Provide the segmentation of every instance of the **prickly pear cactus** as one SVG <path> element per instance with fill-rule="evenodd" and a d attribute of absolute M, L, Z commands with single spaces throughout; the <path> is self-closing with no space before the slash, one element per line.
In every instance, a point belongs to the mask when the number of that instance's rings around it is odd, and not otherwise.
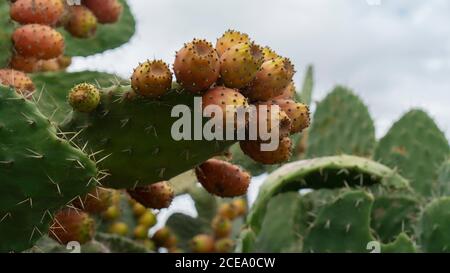
<path fill-rule="evenodd" d="M 81 82 L 93 84 L 100 87 L 123 83 L 125 82 L 118 77 L 111 74 L 92 71 L 84 71 L 71 73 L 61 72 L 52 72 L 31 74 L 31 77 L 36 87 L 36 90 L 33 94 L 33 100 L 41 112 L 49 118 L 54 123 L 59 126 L 68 118 L 72 110 L 68 102 L 68 92 L 72 87 Z"/>
<path fill-rule="evenodd" d="M 98 24 L 96 33 L 92 38 L 82 39 L 74 37 L 62 28 L 58 29 L 63 35 L 66 42 L 66 54 L 69 56 L 88 56 L 103 52 L 110 49 L 116 48 L 128 42 L 135 33 L 135 19 L 131 12 L 127 1 L 123 0 L 119 0 L 123 7 L 123 11 L 119 21 L 113 24 Z"/>
<path fill-rule="evenodd" d="M 179 104 L 190 106 L 190 110 L 194 108 L 193 96 L 179 90 L 174 89 L 159 100 L 151 100 L 136 96 L 129 86 L 117 86 L 102 91 L 100 106 L 94 111 L 88 114 L 73 112 L 71 118 L 63 127 L 66 131 L 76 132 L 75 141 L 82 147 L 87 145 L 87 150 L 97 154 L 99 168 L 107 173 L 103 181 L 104 185 L 115 188 L 132 188 L 138 185 L 143 185 L 169 179 L 220 153 L 231 144 L 231 142 L 174 140 L 172 134 L 172 126 L 179 118 L 171 116 L 172 107 Z M 193 115 L 189 113 L 188 118 L 192 120 Z M 174 159 L 177 159 L 177 164 L 173 164 Z"/>
<path fill-rule="evenodd" d="M 366 157 L 371 155 L 375 146 L 375 133 L 374 124 L 366 106 L 352 91 L 344 87 L 338 86 L 322 101 L 318 105 L 313 117 L 313 122 L 311 127 L 308 132 L 309 134 L 307 148 L 307 157 L 310 158 L 321 156 L 328 156 L 338 154 L 349 154 Z"/>
<path fill-rule="evenodd" d="M 409 189 L 408 182 L 394 171 L 385 166 L 370 160 L 353 156 L 344 155 L 342 156 L 325 157 L 295 162 L 287 164 L 271 174 L 261 188 L 257 199 L 249 214 L 247 223 L 256 231 L 259 231 L 267 206 L 267 202 L 274 196 L 279 193 L 292 190 L 305 189 L 315 189 L 351 187 L 363 186 L 367 187 L 380 184 L 385 189 Z"/>
<path fill-rule="evenodd" d="M 422 214 L 418 228 L 420 243 L 423 251 L 431 253 L 442 252 L 448 253 L 450 250 L 450 197 L 444 197 L 435 200 L 426 206 Z"/>
<path fill-rule="evenodd" d="M 438 194 L 441 196 L 449 196 L 450 194 L 450 160 L 446 160 L 440 167 L 438 171 L 437 179 L 438 187 Z"/>
<path fill-rule="evenodd" d="M 1 51 L 0 58 L 0 67 L 3 67 L 8 64 L 11 54 L 12 41 L 11 38 L 14 28 L 14 26 L 9 17 L 9 3 L 6 1 L 2 1 L 0 4 L 0 53 Z"/>
<path fill-rule="evenodd" d="M 429 197 L 438 192 L 436 172 L 439 167 L 450 154 L 450 148 L 447 140 L 445 136 L 432 119 L 423 110 L 411 110 L 395 123 L 385 136 L 380 141 L 375 152 L 374 158 L 393 168 L 397 168 L 402 175 L 410 180 L 412 186 L 416 191 L 424 196 Z"/>
<path fill-rule="evenodd" d="M 46 117 L 41 114 L 33 103 L 16 94 L 14 90 L 0 86 L 0 149 L 0 179 L 1 183 L 0 220 L 0 252 L 11 251 L 21 251 L 31 247 L 36 240 L 46 233 L 54 212 L 81 194 L 84 194 L 97 184 L 96 177 L 97 170 L 94 162 L 90 160 L 86 154 L 70 145 L 68 141 L 57 136 L 57 132 Z"/>

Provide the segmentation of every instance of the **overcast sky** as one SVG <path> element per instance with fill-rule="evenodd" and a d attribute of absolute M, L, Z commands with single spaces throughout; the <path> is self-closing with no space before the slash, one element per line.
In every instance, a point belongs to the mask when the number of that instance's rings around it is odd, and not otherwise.
<path fill-rule="evenodd" d="M 307 64 L 314 64 L 316 72 L 315 101 L 323 98 L 335 84 L 342 84 L 351 87 L 368 105 L 376 124 L 378 136 L 382 136 L 393 122 L 411 107 L 423 107 L 437 120 L 440 126 L 450 137 L 450 0 L 382 0 L 380 5 L 368 5 L 375 0 L 192 0 L 128 0 L 136 17 L 138 26 L 137 33 L 130 43 L 118 49 L 87 58 L 76 58 L 72 70 L 92 69 L 117 73 L 124 77 L 129 77 L 138 62 L 157 57 L 173 64 L 174 54 L 183 44 L 195 37 L 208 39 L 214 42 L 226 29 L 231 28 L 246 32 L 261 45 L 269 45 L 279 53 L 292 59 L 298 71 L 295 81 L 300 84 Z"/>

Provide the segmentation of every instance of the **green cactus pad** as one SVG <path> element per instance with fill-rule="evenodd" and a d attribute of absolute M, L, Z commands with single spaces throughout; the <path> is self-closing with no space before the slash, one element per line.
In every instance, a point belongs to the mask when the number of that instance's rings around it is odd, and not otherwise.
<path fill-rule="evenodd" d="M 294 191 L 301 189 L 308 189 L 339 188 L 347 186 L 369 186 L 379 184 L 386 189 L 408 189 L 408 182 L 394 171 L 385 166 L 373 161 L 367 159 L 354 156 L 343 155 L 341 156 L 326 157 L 308 160 L 294 162 L 285 165 L 270 175 L 262 186 L 257 199 L 250 212 L 247 221 L 255 232 L 259 232 L 263 219 L 267 205 L 271 197 L 281 192 Z"/>
<path fill-rule="evenodd" d="M 338 86 L 322 101 L 318 104 L 313 118 L 312 127 L 308 130 L 309 134 L 307 149 L 307 157 L 310 158 L 321 156 L 327 156 L 339 154 L 350 154 L 365 157 L 371 155 L 375 146 L 375 133 L 374 124 L 366 106 L 353 92 L 346 88 Z"/>
<path fill-rule="evenodd" d="M 379 237 L 382 242 L 389 242 L 395 239 L 398 234 L 402 232 L 410 236 L 414 235 L 414 230 L 420 209 L 420 199 L 413 195 L 401 194 L 384 194 L 380 195 L 375 195 L 375 199 L 371 215 L 371 226 Z"/>
<path fill-rule="evenodd" d="M 437 180 L 438 184 L 438 194 L 441 196 L 446 196 L 450 195 L 450 160 L 446 160 L 441 166 L 438 171 L 438 176 Z"/>
<path fill-rule="evenodd" d="M 400 233 L 397 237 L 393 242 L 386 244 L 381 245 L 381 253 L 416 253 L 417 249 L 414 242 L 404 233 Z"/>
<path fill-rule="evenodd" d="M 95 239 L 101 243 L 109 249 L 111 253 L 151 253 L 152 251 L 148 249 L 142 244 L 140 242 L 129 239 L 129 238 L 113 234 L 107 234 L 99 232 L 96 235 Z"/>
<path fill-rule="evenodd" d="M 53 214 L 76 197 L 86 193 L 96 184 L 94 180 L 97 171 L 94 163 L 81 151 L 72 147 L 66 140 L 57 137 L 56 129 L 52 127 L 48 119 L 41 114 L 34 104 L 17 94 L 11 89 L 0 86 L 0 182 L 1 186 L 0 197 L 0 252 L 11 251 L 22 251 L 32 246 L 34 242 L 47 232 Z"/>
<path fill-rule="evenodd" d="M 348 191 L 343 193 L 333 202 L 324 206 L 320 211 L 304 240 L 303 252 L 368 252 L 367 248 L 367 244 L 373 240 L 370 231 L 370 211 L 373 200 L 373 196 L 363 191 Z"/>
<path fill-rule="evenodd" d="M 0 4 L 0 53 L 1 51 L 0 58 L 0 67 L 4 67 L 8 64 L 12 54 L 12 34 L 14 29 L 14 25 L 11 21 L 9 13 L 9 1 L 2 1 Z"/>
<path fill-rule="evenodd" d="M 84 39 L 80 39 L 72 36 L 65 30 L 62 28 L 58 30 L 63 34 L 66 44 L 66 49 L 65 54 L 69 56 L 88 56 L 103 52 L 107 50 L 116 48 L 128 42 L 135 33 L 135 20 L 130 10 L 129 6 L 125 0 L 119 0 L 124 7 L 122 15 L 119 21 L 113 24 L 98 24 L 96 35 L 90 38 Z"/>
<path fill-rule="evenodd" d="M 430 253 L 442 252 L 449 253 L 450 251 L 450 197 L 443 197 L 435 200 L 426 206 L 421 217 L 418 232 L 420 235 L 420 244 L 423 251 Z"/>
<path fill-rule="evenodd" d="M 296 91 L 296 100 L 300 102 L 304 103 L 308 105 L 311 105 L 312 100 L 312 96 L 314 84 L 314 69 L 312 65 L 309 65 L 307 68 L 303 83 L 302 89 L 300 93 Z"/>
<path fill-rule="evenodd" d="M 71 88 L 80 83 L 88 83 L 101 86 L 110 86 L 114 84 L 118 84 L 124 81 L 112 74 L 90 71 L 83 71 L 81 72 L 68 73 L 64 72 L 52 72 L 31 74 L 31 77 L 36 87 L 36 91 L 33 95 L 33 99 L 41 112 L 57 125 L 59 125 L 67 119 L 72 110 L 68 102 L 68 95 Z"/>
<path fill-rule="evenodd" d="M 194 99 L 192 95 L 179 90 L 173 90 L 159 100 L 150 100 L 136 96 L 130 87 L 118 86 L 103 91 L 100 106 L 94 112 L 87 114 L 73 112 L 72 118 L 64 127 L 65 131 L 78 132 L 75 139 L 81 147 L 87 145 L 88 152 L 97 153 L 99 168 L 107 173 L 103 181 L 104 185 L 115 188 L 130 188 L 140 185 L 150 184 L 164 180 L 168 180 L 204 161 L 223 152 L 233 142 L 225 141 L 207 141 L 185 140 L 175 141 L 171 134 L 172 125 L 180 118 L 171 116 L 172 107 L 179 104 L 193 108 Z"/>
<path fill-rule="evenodd" d="M 418 110 L 412 110 L 404 115 L 400 120 L 396 122 L 384 137 L 380 141 L 375 153 L 375 159 L 393 168 L 398 168 L 399 173 L 409 179 L 413 188 L 419 193 L 425 196 L 430 196 L 438 191 L 438 187 L 436 181 L 436 171 L 450 153 L 450 148 L 447 140 L 445 136 L 432 119 L 424 111 Z"/>
<path fill-rule="evenodd" d="M 304 234 L 307 227 L 306 218 L 307 212 L 302 202 L 298 192 L 289 192 L 287 193 L 283 193 L 271 198 L 267 206 L 267 211 L 265 215 L 261 230 L 257 237 L 253 252 L 288 252 L 286 251 L 298 252 L 301 248 L 301 244 L 298 243 L 301 241 L 301 234 Z"/>
<path fill-rule="evenodd" d="M 256 241 L 256 236 L 254 232 L 249 228 L 245 228 L 241 233 L 238 239 L 236 246 L 235 252 L 238 253 L 250 253 L 254 250 L 254 246 Z"/>

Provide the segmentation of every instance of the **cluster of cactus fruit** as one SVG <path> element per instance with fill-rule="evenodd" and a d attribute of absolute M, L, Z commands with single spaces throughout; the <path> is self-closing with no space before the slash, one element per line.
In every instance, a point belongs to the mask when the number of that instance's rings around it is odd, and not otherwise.
<path fill-rule="evenodd" d="M 280 56 L 268 47 L 262 48 L 243 33 L 230 30 L 218 39 L 215 46 L 206 40 L 196 39 L 184 45 L 176 54 L 172 68 L 161 60 L 146 61 L 135 68 L 129 82 L 108 74 L 93 72 L 69 73 L 63 70 L 70 64 L 70 56 L 86 56 L 116 47 L 128 41 L 134 31 L 134 21 L 125 0 L 82 0 L 82 5 L 72 6 L 61 0 L 17 0 L 0 4 L 0 51 L 0 66 L 8 67 L 0 70 L 0 185 L 0 251 L 37 251 L 52 252 L 67 251 L 65 246 L 76 240 L 85 252 L 233 252 L 367 252 L 371 241 L 379 242 L 380 252 L 449 252 L 450 166 L 448 159 L 450 147 L 444 135 L 424 111 L 413 110 L 400 119 L 382 139 L 376 141 L 374 125 L 367 107 L 354 93 L 343 87 L 337 87 L 317 106 L 310 129 L 309 109 L 313 84 L 312 69 L 308 70 L 302 90 L 298 93 L 293 82 L 294 68 L 289 59 Z M 243 123 L 232 124 L 233 132 L 256 125 L 278 130 L 279 147 L 273 151 L 264 151 L 260 148 L 270 141 L 257 134 L 255 139 L 224 140 L 223 136 L 212 140 L 173 140 L 171 126 L 178 121 L 172 114 L 173 107 L 181 104 L 194 110 L 197 95 L 204 110 L 211 106 L 221 109 L 218 126 L 229 129 L 229 121 L 235 121 L 240 110 L 255 109 L 257 114 L 246 116 Z M 159 210 L 169 207 L 174 197 L 188 193 L 196 203 L 197 218 L 177 213 L 169 218 L 162 229 L 153 232 Z M 263 185 L 255 202 L 248 210 L 244 198 L 251 181 L 251 174 L 271 173 Z M 269 118 L 260 114 L 260 109 L 269 113 Z M 210 118 L 204 118 L 201 123 L 208 124 Z M 188 120 L 194 124 L 195 115 Z"/>

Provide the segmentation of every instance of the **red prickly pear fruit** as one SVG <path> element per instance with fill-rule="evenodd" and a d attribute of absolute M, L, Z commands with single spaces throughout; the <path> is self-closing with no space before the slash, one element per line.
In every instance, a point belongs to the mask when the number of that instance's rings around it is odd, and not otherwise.
<path fill-rule="evenodd" d="M 177 52 L 174 64 L 174 70 L 178 83 L 180 83 L 183 88 L 194 93 L 198 93 L 207 89 L 218 80 L 220 71 L 220 62 L 219 57 L 216 51 L 213 47 L 212 44 L 205 40 L 194 39 L 193 41 L 187 44 Z"/>
<path fill-rule="evenodd" d="M 222 197 L 234 197 L 243 195 L 247 192 L 251 178 L 250 174 L 244 171 L 239 167 L 228 162 L 215 159 L 210 159 L 203 163 L 195 169 L 196 175 L 199 181 L 202 185 L 209 193 Z"/>
<path fill-rule="evenodd" d="M 69 94 L 69 102 L 73 109 L 79 112 L 87 113 L 91 112 L 96 109 L 100 102 L 100 91 L 92 84 L 83 83 L 77 85 L 73 87 Z"/>
<path fill-rule="evenodd" d="M 127 191 L 131 197 L 144 206 L 148 208 L 158 209 L 167 208 L 170 206 L 174 197 L 174 190 L 172 186 L 166 181 L 162 181 L 157 183 L 141 187 L 135 187 L 137 188 L 127 190 Z"/>
<path fill-rule="evenodd" d="M 280 95 L 277 96 L 272 99 L 289 99 L 293 100 L 295 99 L 296 89 L 295 84 L 296 83 L 292 82 L 285 88 L 284 88 Z"/>
<path fill-rule="evenodd" d="M 266 130 L 270 133 L 278 126 L 278 138 L 281 139 L 290 135 L 291 130 L 292 126 L 292 122 L 286 113 L 278 106 L 278 114 L 271 103 L 261 103 L 256 105 L 256 115 L 252 115 L 249 119 L 249 123 L 256 123 L 257 133 L 258 140 L 261 140 L 260 131 L 260 125 L 265 124 Z"/>
<path fill-rule="evenodd" d="M 99 214 L 104 212 L 113 205 L 112 197 L 113 195 L 113 190 L 108 189 L 99 187 L 93 188 L 93 190 L 83 197 L 78 198 L 73 202 L 73 206 L 88 213 Z"/>
<path fill-rule="evenodd" d="M 275 59 L 279 57 L 279 55 L 273 50 L 269 47 L 268 46 L 263 48 L 263 53 L 264 61 L 267 61 Z"/>
<path fill-rule="evenodd" d="M 270 165 L 277 164 L 285 162 L 289 160 L 291 156 L 292 147 L 292 143 L 289 137 L 286 137 L 282 139 L 281 138 L 278 149 L 271 151 L 262 151 L 261 146 L 262 142 L 256 141 L 241 141 L 240 144 L 241 149 L 244 153 L 255 161 L 263 164 Z"/>
<path fill-rule="evenodd" d="M 99 23 L 105 24 L 117 22 L 122 14 L 123 8 L 122 4 L 117 0 L 82 0 L 82 4 L 89 8 L 95 15 L 97 18 Z"/>
<path fill-rule="evenodd" d="M 222 238 L 224 239 L 217 240 L 215 243 L 215 251 L 218 253 L 230 253 L 233 251 L 234 245 L 235 245 L 233 240 L 229 238 Z"/>
<path fill-rule="evenodd" d="M 295 102 L 295 101 L 287 99 L 277 99 L 272 101 L 272 103 L 279 106 L 288 116 L 292 122 L 291 134 L 300 132 L 309 127 L 310 123 L 310 116 L 309 107 L 304 104 Z"/>
<path fill-rule="evenodd" d="M 58 22 L 64 13 L 64 4 L 62 0 L 19 0 L 14 2 L 11 6 L 10 13 L 11 18 L 21 24 L 33 24 L 54 25 Z"/>
<path fill-rule="evenodd" d="M 38 59 L 44 59 L 46 60 L 58 57 L 63 54 L 65 45 L 63 36 L 59 32 L 48 26 L 36 24 L 30 24 L 22 26 L 15 30 L 12 37 L 15 49 L 18 54 L 27 57 L 34 57 Z"/>
<path fill-rule="evenodd" d="M 289 59 L 278 57 L 278 58 L 264 62 L 257 74 L 254 80 L 247 91 L 247 96 L 253 101 L 266 101 L 280 95 L 283 91 L 292 81 L 293 76 L 295 72 L 294 68 Z"/>
<path fill-rule="evenodd" d="M 219 106 L 221 108 L 223 115 L 223 126 L 226 127 L 227 122 L 234 122 L 234 129 L 241 128 L 246 125 L 240 123 L 241 121 L 237 119 L 237 112 L 240 110 L 245 110 L 249 106 L 246 98 L 237 90 L 236 90 L 220 86 L 211 89 L 206 92 L 202 97 L 202 103 L 203 109 L 211 105 Z M 214 112 L 212 116 L 214 117 Z M 246 122 L 246 120 L 243 121 Z"/>
<path fill-rule="evenodd" d="M 134 91 L 140 95 L 145 97 L 154 98 L 159 97 L 163 95 L 168 92 L 171 88 L 172 82 L 172 74 L 167 64 L 160 60 L 156 60 L 152 61 L 148 61 L 141 64 L 135 69 L 131 78 L 131 84 Z"/>
<path fill-rule="evenodd" d="M 231 233 L 232 229 L 232 225 L 231 220 L 225 217 L 220 216 L 216 216 L 212 221 L 211 226 L 214 233 L 215 238 L 221 238 L 228 237 Z"/>
<path fill-rule="evenodd" d="M 12 87 L 13 88 L 20 94 L 21 94 L 25 97 L 29 97 L 35 90 L 35 87 L 31 79 L 24 73 L 23 72 L 11 69 L 0 69 L 0 84 Z"/>
<path fill-rule="evenodd" d="M 235 45 L 243 43 L 249 43 L 251 42 L 249 37 L 247 34 L 232 30 L 228 30 L 223 34 L 221 38 L 218 39 L 216 45 L 216 49 L 219 55 L 220 56 Z"/>
<path fill-rule="evenodd" d="M 154 242 L 157 247 L 164 247 L 168 249 L 170 249 L 176 247 L 177 242 L 177 238 L 173 235 L 171 230 L 167 227 L 164 227 L 156 231 L 152 237 L 152 241 Z"/>
<path fill-rule="evenodd" d="M 58 212 L 54 217 L 53 223 L 50 227 L 49 232 L 49 236 L 57 241 L 62 244 L 66 244 L 71 241 L 76 241 L 81 244 L 85 243 L 89 241 L 93 238 L 95 231 L 95 226 L 94 221 L 87 213 L 70 208 L 66 208 Z"/>
<path fill-rule="evenodd" d="M 192 252 L 197 253 L 211 253 L 215 252 L 215 242 L 213 237 L 209 235 L 205 234 L 201 234 L 196 236 L 188 243 Z"/>
<path fill-rule="evenodd" d="M 39 67 L 39 62 L 36 58 L 30 57 L 24 57 L 16 54 L 11 58 L 9 66 L 13 69 L 21 71 L 27 73 L 32 73 L 38 71 Z"/>
<path fill-rule="evenodd" d="M 89 9 L 84 6 L 71 6 L 69 9 L 69 16 L 68 20 L 65 25 L 65 29 L 73 36 L 79 38 L 88 38 L 94 36 L 96 32 L 97 28 L 97 19 L 93 13 Z"/>
<path fill-rule="evenodd" d="M 261 48 L 255 44 L 243 43 L 234 46 L 222 54 L 220 61 L 220 71 L 221 79 L 225 86 L 233 88 L 243 88 L 250 84 L 256 75 L 263 62 L 263 56 Z"/>

